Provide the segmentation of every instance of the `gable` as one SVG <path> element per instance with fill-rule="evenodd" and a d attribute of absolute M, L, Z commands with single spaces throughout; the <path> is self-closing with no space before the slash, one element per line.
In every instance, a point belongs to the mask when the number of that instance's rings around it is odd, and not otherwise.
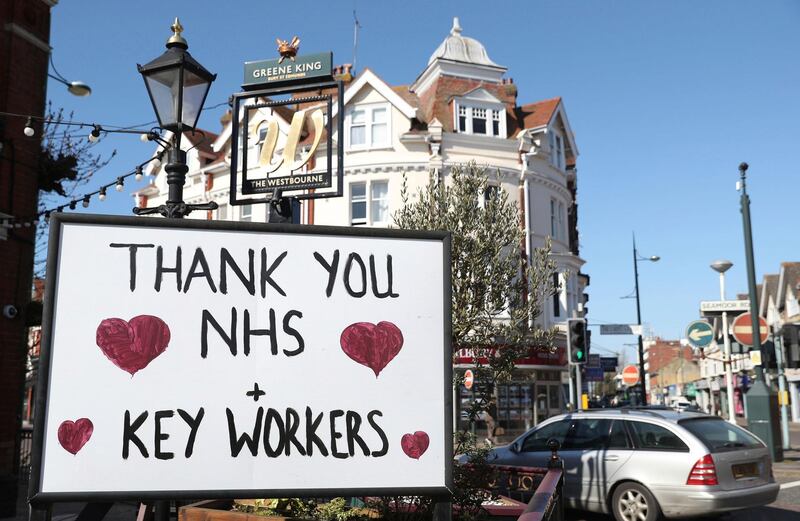
<path fill-rule="evenodd" d="M 498 104 L 503 104 L 503 101 L 484 88 L 480 87 L 459 96 L 455 96 L 461 100 L 483 103 Z"/>

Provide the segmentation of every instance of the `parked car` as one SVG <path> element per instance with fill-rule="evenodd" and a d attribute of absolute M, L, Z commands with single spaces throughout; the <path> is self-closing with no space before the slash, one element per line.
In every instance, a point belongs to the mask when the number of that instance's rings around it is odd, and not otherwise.
<path fill-rule="evenodd" d="M 565 464 L 564 497 L 570 507 L 612 514 L 619 521 L 654 521 L 662 517 L 675 518 L 717 513 L 768 504 L 777 498 L 779 487 L 772 474 L 772 464 L 767 447 L 754 435 L 715 416 L 665 409 L 622 409 L 577 412 L 553 417 L 520 436 L 509 445 L 496 447 L 490 453 L 490 464 L 544 467 L 550 454 L 547 444 L 553 438 L 561 444 L 559 453 Z"/>

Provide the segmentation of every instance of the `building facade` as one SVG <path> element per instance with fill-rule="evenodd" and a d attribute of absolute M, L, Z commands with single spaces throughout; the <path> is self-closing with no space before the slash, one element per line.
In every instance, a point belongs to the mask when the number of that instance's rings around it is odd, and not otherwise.
<path fill-rule="evenodd" d="M 529 254 L 552 239 L 552 255 L 557 264 L 561 290 L 547 304 L 539 325 L 564 329 L 566 318 L 582 313 L 588 276 L 583 274 L 578 235 L 577 175 L 576 162 L 578 151 L 562 99 L 556 98 L 525 104 L 518 103 L 516 84 L 506 76 L 507 68 L 492 61 L 482 43 L 465 36 L 456 17 L 451 30 L 416 79 L 405 85 L 389 85 L 369 68 L 354 76 L 350 66 L 337 67 L 334 75 L 345 82 L 344 114 L 333 113 L 333 119 L 344 118 L 344 135 L 333 134 L 334 141 L 344 140 L 343 197 L 304 201 L 300 208 L 300 224 L 381 227 L 392 226 L 392 214 L 402 206 L 401 189 L 405 180 L 410 194 L 427 184 L 431 174 L 447 181 L 451 167 L 473 161 L 486 169 L 492 190 L 502 190 L 518 205 L 525 234 L 525 251 Z M 196 135 L 184 141 L 190 165 L 184 196 L 187 203 L 217 201 L 219 210 L 190 216 L 194 218 L 265 222 L 267 205 L 229 206 L 232 116 L 225 115 L 219 135 L 207 132 L 204 144 L 198 144 Z M 514 432 L 563 409 L 565 397 L 561 374 L 567 369 L 563 335 L 559 336 L 557 353 L 535 353 L 521 364 L 519 381 L 496 391 L 501 425 Z M 248 171 L 258 178 L 258 158 L 267 123 L 276 121 L 280 130 L 276 154 L 280 152 L 294 112 L 302 107 L 298 105 L 276 109 L 264 108 L 252 112 L 248 129 Z M 166 177 L 160 167 L 151 169 L 152 184 L 135 194 L 141 206 L 163 204 L 167 193 Z M 320 145 L 313 160 L 303 167 L 307 173 L 325 170 L 328 151 Z"/>

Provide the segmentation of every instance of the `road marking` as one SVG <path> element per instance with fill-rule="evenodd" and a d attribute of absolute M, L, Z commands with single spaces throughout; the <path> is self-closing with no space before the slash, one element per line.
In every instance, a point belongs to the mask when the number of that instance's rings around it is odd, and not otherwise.
<path fill-rule="evenodd" d="M 789 488 L 800 487 L 800 481 L 792 481 L 794 482 L 789 482 L 781 484 L 780 487 L 781 490 L 787 489 Z"/>

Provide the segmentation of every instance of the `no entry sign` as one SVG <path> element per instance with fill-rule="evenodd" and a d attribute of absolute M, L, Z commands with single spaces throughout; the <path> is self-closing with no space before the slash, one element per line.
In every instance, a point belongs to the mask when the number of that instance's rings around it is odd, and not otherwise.
<path fill-rule="evenodd" d="M 745 313 L 736 317 L 731 327 L 733 336 L 741 345 L 754 346 L 753 338 L 752 317 L 751 313 Z M 763 344 L 767 341 L 768 335 L 768 326 L 764 318 L 758 317 L 760 337 L 760 343 Z"/>
<path fill-rule="evenodd" d="M 34 501 L 142 498 L 255 497 L 442 493 L 451 488 L 452 460 L 449 235 L 440 233 L 288 226 L 184 220 L 56 215 L 52 221 L 37 420 L 31 492 Z"/>
<path fill-rule="evenodd" d="M 634 365 L 627 365 L 623 370 L 622 375 L 623 383 L 629 386 L 636 385 L 639 381 L 640 376 L 638 366 Z"/>

